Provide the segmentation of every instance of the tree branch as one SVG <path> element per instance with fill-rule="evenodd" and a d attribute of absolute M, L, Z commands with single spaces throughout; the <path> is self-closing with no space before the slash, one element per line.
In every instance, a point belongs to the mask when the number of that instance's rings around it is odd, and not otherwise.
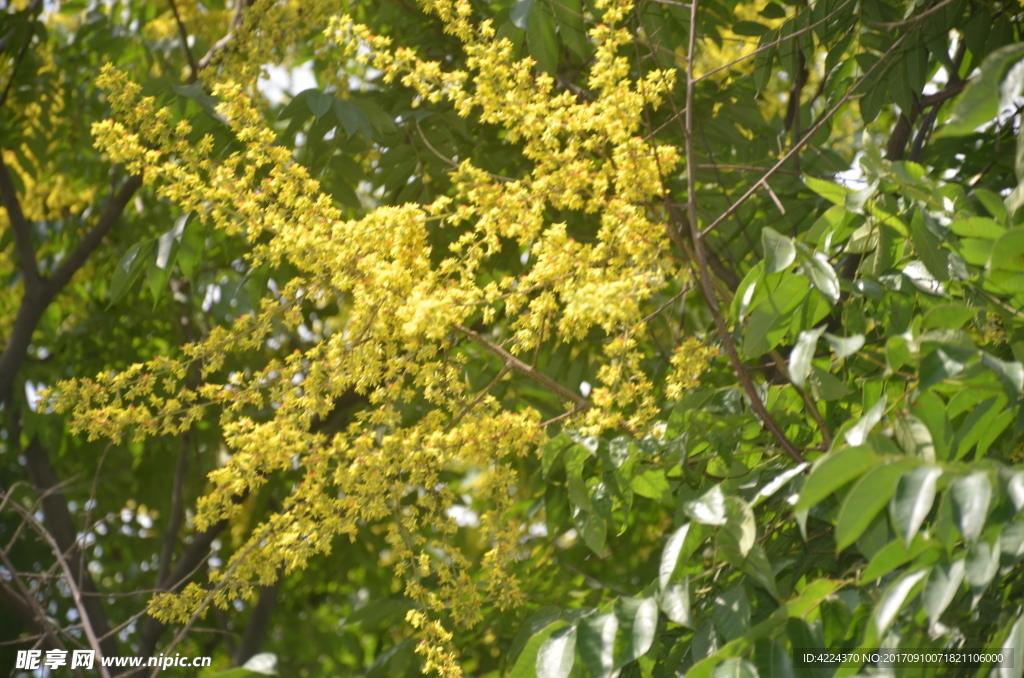
<path fill-rule="evenodd" d="M 799 463 L 804 461 L 803 457 L 794 447 L 765 408 L 754 385 L 740 360 L 722 315 L 711 283 L 704 240 L 698 225 L 696 209 L 696 191 L 694 174 L 693 111 L 694 86 L 693 63 L 695 55 L 698 0 L 692 0 L 687 60 L 685 127 L 685 143 L 687 174 L 687 209 L 696 262 L 698 267 L 700 288 L 713 318 L 722 343 L 751 401 L 751 405 L 764 424 L 772 433 L 789 456 Z"/>
<path fill-rule="evenodd" d="M 589 400 L 561 385 L 536 368 L 526 364 L 504 349 L 485 339 L 475 331 L 455 323 L 452 327 L 473 341 L 503 359 L 508 367 L 536 381 L 563 398 L 572 401 L 578 408 L 587 409 L 591 407 Z"/>
<path fill-rule="evenodd" d="M 31 229 L 24 215 L 11 174 L 3 158 L 3 153 L 0 149 L 0 200 L 7 213 L 18 255 L 18 265 L 25 282 L 26 295 L 29 291 L 35 292 L 41 281 L 37 263 L 35 249 L 32 239 Z"/>
<path fill-rule="evenodd" d="M 185 475 L 187 471 L 189 446 L 188 442 L 188 431 L 179 435 L 179 451 L 176 464 L 172 493 L 170 514 L 162 545 L 157 580 L 158 587 L 166 583 L 170 570 L 170 564 L 178 536 L 184 517 L 184 507 L 183 498 Z"/>
<path fill-rule="evenodd" d="M 180 16 L 175 0 L 168 0 L 170 7 L 175 19 L 185 54 L 190 67 L 190 74 L 189 83 L 195 83 L 198 79 L 198 74 L 199 70 L 188 42 L 188 32 Z"/>
<path fill-rule="evenodd" d="M 158 583 L 158 588 L 168 591 L 178 592 L 209 555 L 212 543 L 227 526 L 228 520 L 223 520 L 211 526 L 206 532 L 195 534 L 193 541 L 186 549 L 173 570 L 164 581 Z M 137 656 L 147 658 L 153 655 L 160 637 L 167 626 L 152 616 L 146 618 L 139 635 L 139 643 Z"/>
<path fill-rule="evenodd" d="M 128 178 L 115 195 L 111 197 L 105 205 L 97 223 L 79 242 L 50 278 L 46 282 L 47 291 L 50 296 L 48 302 L 67 285 L 74 274 L 83 264 L 117 222 L 128 203 L 142 184 L 142 176 L 136 175 Z"/>
<path fill-rule="evenodd" d="M 241 28 L 243 21 L 243 10 L 245 6 L 245 0 L 235 0 L 235 11 L 228 31 L 221 39 L 217 41 L 199 61 L 196 68 L 201 71 L 209 66 L 215 56 L 229 44 L 233 41 L 237 32 Z"/>
<path fill-rule="evenodd" d="M 257 604 L 254 608 L 242 639 L 233 656 L 233 666 L 241 666 L 250 658 L 258 652 L 266 636 L 272 614 L 276 606 L 280 589 L 283 582 L 283 570 L 279 569 L 274 583 L 268 586 L 261 587 Z"/>
<path fill-rule="evenodd" d="M 763 175 L 734 203 L 713 222 L 702 231 L 695 232 L 702 236 L 712 231 L 733 214 L 766 183 L 768 179 L 778 171 L 811 140 L 816 133 L 851 99 L 858 88 L 882 65 L 887 61 L 889 56 L 902 44 L 910 33 L 906 33 L 892 43 L 890 47 L 868 71 L 858 80 L 854 83 L 840 101 L 814 124 L 800 141 L 794 144 L 789 151 L 785 154 Z M 690 116 L 689 108 L 686 116 Z"/>
<path fill-rule="evenodd" d="M 78 536 L 59 481 L 49 462 L 48 454 L 35 436 L 25 450 L 24 455 L 29 476 L 42 503 L 45 525 L 58 562 L 76 589 L 85 593 L 80 610 L 85 625 L 87 616 L 90 629 L 99 637 L 104 637 L 104 641 L 97 641 L 97 648 L 106 656 L 116 656 L 118 652 L 116 640 L 108 634 L 109 626 L 102 599 L 96 595 L 98 590 L 87 568 L 80 566 L 80 560 L 76 557 L 79 550 Z"/>

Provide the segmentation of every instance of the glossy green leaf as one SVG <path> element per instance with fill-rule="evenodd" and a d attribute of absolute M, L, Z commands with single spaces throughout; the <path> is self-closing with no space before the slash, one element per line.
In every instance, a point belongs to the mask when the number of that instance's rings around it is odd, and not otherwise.
<path fill-rule="evenodd" d="M 658 601 L 660 607 L 670 621 L 693 629 L 694 624 L 691 609 L 689 590 L 689 577 L 685 577 L 683 582 L 671 584 L 663 588 L 659 594 Z"/>
<path fill-rule="evenodd" d="M 318 120 L 331 111 L 334 99 L 333 95 L 317 90 L 310 90 L 305 98 L 305 102 L 309 109 Z"/>
<path fill-rule="evenodd" d="M 1020 678 L 1024 673 L 1024 663 L 1017 658 L 1024 657 L 1024 613 L 1016 619 L 1001 647 L 1007 650 L 1006 655 L 1012 654 L 1012 659 L 1008 656 L 1000 664 L 997 669 L 997 678 Z"/>
<path fill-rule="evenodd" d="M 537 674 L 537 665 L 541 648 L 545 645 L 550 637 L 557 631 L 570 625 L 563 620 L 557 619 L 543 626 L 527 638 L 520 651 L 515 658 L 515 663 L 512 669 L 508 674 L 509 678 L 534 678 Z"/>
<path fill-rule="evenodd" d="M 579 623 L 577 637 L 577 649 L 590 675 L 595 678 L 609 678 L 615 669 L 615 642 L 618 629 L 618 619 L 616 615 L 611 613 L 606 613 L 583 618 Z"/>
<path fill-rule="evenodd" d="M 931 570 L 923 594 L 924 606 L 927 612 L 930 625 L 934 625 L 956 596 L 965 575 L 965 560 L 961 558 L 953 561 L 947 561 L 936 564 Z"/>
<path fill-rule="evenodd" d="M 948 122 L 936 134 L 937 138 L 967 135 L 973 133 L 975 129 L 991 120 L 998 114 L 1003 97 L 1000 91 L 1007 70 L 1024 56 L 1024 43 L 1016 43 L 999 48 L 985 58 L 980 67 L 980 74 L 971 79 L 955 106 Z M 1020 87 L 1018 82 L 1017 93 Z"/>
<path fill-rule="evenodd" d="M 725 497 L 720 487 L 716 485 L 698 499 L 689 501 L 684 504 L 684 511 L 696 522 L 706 525 L 720 526 L 727 524 L 726 502 Z"/>
<path fill-rule="evenodd" d="M 992 495 L 992 485 L 987 473 L 981 472 L 974 472 L 959 478 L 953 482 L 950 488 L 950 493 L 953 500 L 954 517 L 964 539 L 969 542 L 975 542 L 981 534 L 985 524 Z"/>
<path fill-rule="evenodd" d="M 902 538 L 905 544 L 910 545 L 932 507 L 935 497 L 936 483 L 943 470 L 933 466 L 923 466 L 911 470 L 903 474 L 899 481 L 892 502 L 891 512 L 893 525 Z"/>
<path fill-rule="evenodd" d="M 712 678 L 759 678 L 756 668 L 749 662 L 743 659 L 737 658 L 731 658 L 724 661 L 715 668 L 712 674 Z"/>
<path fill-rule="evenodd" d="M 538 69 L 554 76 L 557 66 L 558 56 L 554 13 L 546 3 L 535 3 L 532 10 L 528 13 L 526 25 L 526 40 L 530 55 L 536 60 Z"/>
<path fill-rule="evenodd" d="M 840 510 L 835 532 L 836 550 L 841 551 L 858 539 L 878 513 L 883 509 L 895 492 L 897 484 L 903 473 L 916 465 L 916 461 L 908 460 L 901 460 L 874 468 L 864 475 L 846 496 Z"/>
<path fill-rule="evenodd" d="M 762 355 L 778 345 L 789 328 L 794 313 L 807 296 L 810 290 L 807 279 L 800 276 L 787 276 L 776 290 L 754 307 L 750 315 L 744 334 L 743 353 L 752 356 Z"/>
<path fill-rule="evenodd" d="M 663 591 L 670 583 L 673 575 L 679 564 L 680 557 L 687 537 L 690 531 L 690 523 L 686 523 L 671 534 L 665 545 L 659 565 L 658 584 Z"/>
<path fill-rule="evenodd" d="M 907 563 L 916 558 L 929 547 L 936 548 L 934 544 L 929 544 L 919 533 L 909 547 L 905 546 L 902 540 L 893 540 L 887 544 L 872 557 L 868 565 L 860 574 L 860 581 L 865 582 L 872 582 L 888 574 L 898 567 Z"/>
<path fill-rule="evenodd" d="M 630 482 L 630 486 L 636 494 L 659 501 L 663 503 L 671 503 L 673 500 L 672 493 L 665 475 L 664 469 L 649 469 L 634 477 Z"/>
<path fill-rule="evenodd" d="M 713 599 L 713 616 L 716 628 L 727 642 L 744 635 L 750 630 L 751 608 L 745 589 L 740 585 L 720 593 Z"/>
<path fill-rule="evenodd" d="M 965 561 L 965 579 L 974 590 L 984 590 L 992 581 L 999 569 L 1000 555 L 1001 551 L 998 533 L 993 540 L 981 539 L 970 545 Z"/>
<path fill-rule="evenodd" d="M 782 235 L 770 227 L 765 227 L 761 232 L 762 243 L 765 259 L 765 272 L 769 274 L 785 271 L 792 265 L 796 258 L 796 249 L 791 238 Z"/>
<path fill-rule="evenodd" d="M 540 647 L 536 656 L 536 678 L 567 678 L 572 670 L 575 654 L 577 626 L 570 626 L 553 631 Z"/>
<path fill-rule="evenodd" d="M 847 443 L 854 447 L 861 445 L 866 441 L 868 435 L 871 431 L 881 420 L 884 414 L 887 400 L 886 394 L 883 392 L 881 396 L 872 407 L 864 412 L 855 425 L 845 432 L 844 436 Z"/>
<path fill-rule="evenodd" d="M 658 605 L 655 597 L 647 597 L 639 598 L 625 597 L 619 599 L 615 606 L 615 613 L 618 619 L 618 633 L 622 635 L 622 642 L 618 644 L 614 664 L 616 669 L 634 661 L 648 652 L 654 640 L 658 624 Z"/>
<path fill-rule="evenodd" d="M 859 446 L 840 449 L 816 464 L 802 490 L 798 501 L 794 508 L 796 512 L 808 509 L 851 481 L 859 477 L 880 461 L 870 446 Z"/>
<path fill-rule="evenodd" d="M 864 346 L 865 342 L 865 337 L 861 334 L 857 334 L 847 337 L 841 337 L 825 332 L 824 337 L 838 359 L 844 359 L 854 354 Z"/>
<path fill-rule="evenodd" d="M 519 0 L 511 6 L 509 13 L 512 24 L 518 28 L 526 30 L 527 26 L 527 21 L 534 4 L 534 0 Z"/>
<path fill-rule="evenodd" d="M 840 288 L 838 276 L 823 254 L 816 252 L 814 254 L 804 259 L 804 268 L 816 288 L 834 305 L 839 302 Z"/>
<path fill-rule="evenodd" d="M 876 607 L 874 614 L 874 621 L 879 635 L 883 635 L 904 606 L 913 596 L 918 585 L 924 577 L 928 575 L 930 569 L 921 569 L 904 576 L 889 587 Z"/>
<path fill-rule="evenodd" d="M 955 220 L 950 225 L 951 230 L 958 235 L 965 237 L 986 239 L 989 240 L 996 240 L 1006 232 L 1005 228 L 995 221 L 991 219 L 983 217 L 970 217 L 965 219 Z M 1001 200 L 998 204 L 1002 205 Z M 1005 212 L 1005 206 L 1002 211 Z"/>
<path fill-rule="evenodd" d="M 819 337 L 825 331 L 825 325 L 815 329 L 800 332 L 795 346 L 790 354 L 789 363 L 789 370 L 792 383 L 798 387 L 803 388 L 806 382 L 809 373 Z"/>
<path fill-rule="evenodd" d="M 113 304 L 119 301 L 129 290 L 141 272 L 149 263 L 149 256 L 155 244 L 155 240 L 148 240 L 132 246 L 122 257 L 115 268 L 110 289 L 110 303 Z"/>
<path fill-rule="evenodd" d="M 935 447 L 931 433 L 925 424 L 919 419 L 907 411 L 902 411 L 895 417 L 894 426 L 896 439 L 901 448 L 908 454 L 922 459 L 927 462 L 934 462 L 936 458 Z"/>

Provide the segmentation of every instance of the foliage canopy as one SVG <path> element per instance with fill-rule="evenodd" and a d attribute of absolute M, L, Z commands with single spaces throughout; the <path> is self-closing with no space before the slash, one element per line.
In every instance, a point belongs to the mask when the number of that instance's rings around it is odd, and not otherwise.
<path fill-rule="evenodd" d="M 4 403 L 0 600 L 14 612 L 1 633 L 49 648 L 93 647 L 104 655 L 213 654 L 218 671 L 270 649 L 286 675 L 502 674 L 518 678 L 833 675 L 793 663 L 795 648 L 1014 648 L 1015 665 L 971 667 L 978 675 L 1021 676 L 1024 665 L 1024 408 L 1024 48 L 1021 6 L 1011 1 L 521 0 L 511 5 L 462 0 L 357 2 L 176 0 L 138 3 L 12 2 L 4 8 L 0 148 L 0 262 L 10 283 L 0 292 L 0 395 Z M 290 73 L 315 86 L 280 93 L 272 86 Z M 904 675 L 949 675 L 946 666 Z"/>

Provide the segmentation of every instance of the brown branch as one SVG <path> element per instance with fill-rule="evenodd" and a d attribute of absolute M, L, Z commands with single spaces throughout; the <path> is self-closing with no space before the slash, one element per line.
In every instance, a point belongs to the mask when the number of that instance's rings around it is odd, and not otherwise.
<path fill-rule="evenodd" d="M 864 22 L 868 25 L 877 28 L 888 30 L 914 25 L 919 23 L 929 16 L 937 12 L 953 2 L 955 0 L 942 0 L 941 2 L 918 15 L 901 21 L 884 23 L 880 22 Z"/>
<path fill-rule="evenodd" d="M 109 626 L 102 599 L 96 595 L 98 590 L 87 567 L 80 567 L 82 561 L 77 557 L 80 545 L 75 526 L 68 508 L 64 492 L 49 460 L 47 452 L 35 436 L 23 452 L 29 476 L 42 504 L 45 526 L 58 561 L 69 579 L 73 579 L 76 590 L 90 594 L 84 597 L 81 612 L 85 625 L 87 616 L 90 627 L 97 635 L 105 637 L 97 647 L 106 656 L 115 656 L 119 653 L 115 639 L 107 636 Z"/>
<path fill-rule="evenodd" d="M 30 290 L 35 291 L 40 284 L 40 276 L 36 259 L 35 249 L 32 239 L 31 229 L 22 210 L 20 201 L 9 170 L 3 158 L 3 153 L 0 149 L 0 200 L 7 213 L 18 255 L 18 265 L 24 279 L 26 294 Z"/>
<path fill-rule="evenodd" d="M 283 570 L 279 569 L 274 583 L 268 586 L 261 587 L 257 604 L 254 608 L 242 639 L 233 655 L 233 666 L 240 666 L 258 652 L 265 638 L 269 625 L 270 620 L 278 599 L 279 592 L 283 582 Z"/>
<path fill-rule="evenodd" d="M 487 395 L 510 370 L 510 366 L 507 363 L 498 373 L 494 378 L 474 399 L 461 410 L 443 430 L 444 433 L 455 427 L 459 421 L 483 400 Z"/>
<path fill-rule="evenodd" d="M 166 591 L 176 592 L 181 589 L 209 556 L 212 543 L 227 526 L 228 520 L 223 520 L 211 526 L 206 532 L 195 534 L 192 542 L 182 555 L 177 564 L 160 587 Z M 137 656 L 147 658 L 153 655 L 160 637 L 167 626 L 153 617 L 147 617 L 140 632 Z"/>
<path fill-rule="evenodd" d="M 819 429 L 822 434 L 824 448 L 827 450 L 831 448 L 833 440 L 830 429 L 824 419 L 818 411 L 817 405 L 805 389 L 798 387 L 793 381 L 785 361 L 775 348 L 769 353 L 774 360 L 774 365 L 778 371 L 789 383 L 802 399 L 808 412 L 814 420 Z"/>
<path fill-rule="evenodd" d="M 857 89 L 867 81 L 874 73 L 902 43 L 910 33 L 906 33 L 892 43 L 890 47 L 868 71 L 857 81 L 850 88 L 840 101 L 829 111 L 820 118 L 808 131 L 804 137 L 785 154 L 763 175 L 734 203 L 713 222 L 702 231 L 695 232 L 702 236 L 712 231 L 733 214 L 766 183 L 768 179 L 780 169 L 809 142 L 814 135 L 852 98 Z"/>
<path fill-rule="evenodd" d="M 180 16 L 175 0 L 168 0 L 172 12 L 176 23 L 186 57 L 190 67 L 190 74 L 189 83 L 195 83 L 198 79 L 198 68 L 188 42 L 188 32 Z"/>
<path fill-rule="evenodd" d="M 245 0 L 235 0 L 235 11 L 227 33 L 211 47 L 208 51 L 199 61 L 196 69 L 200 71 L 209 66 L 215 56 L 232 42 L 237 34 L 243 23 L 243 10 L 245 6 Z"/>
<path fill-rule="evenodd" d="M 695 55 L 698 0 L 692 0 L 687 58 L 685 133 L 685 143 L 687 174 L 687 200 L 688 218 L 696 261 L 699 271 L 700 288 L 713 318 L 723 345 L 751 401 L 751 405 L 764 424 L 772 433 L 789 456 L 799 463 L 804 461 L 803 457 L 794 447 L 768 412 L 738 355 L 720 310 L 710 278 L 704 240 L 698 225 L 694 174 L 693 109 L 694 88 L 693 63 Z"/>
<path fill-rule="evenodd" d="M 474 342 L 503 359 L 507 367 L 526 376 L 539 383 L 563 398 L 571 401 L 580 408 L 587 409 L 591 408 L 591 403 L 585 398 L 555 381 L 539 370 L 520 360 L 506 350 L 484 338 L 478 333 L 459 324 L 453 324 L 454 328 Z"/>
<path fill-rule="evenodd" d="M 183 500 L 184 486 L 188 463 L 189 443 L 188 432 L 183 432 L 179 437 L 179 449 L 173 482 L 170 514 L 162 545 L 156 581 L 158 587 L 165 586 L 170 572 L 170 565 L 180 529 L 184 519 L 184 504 Z"/>

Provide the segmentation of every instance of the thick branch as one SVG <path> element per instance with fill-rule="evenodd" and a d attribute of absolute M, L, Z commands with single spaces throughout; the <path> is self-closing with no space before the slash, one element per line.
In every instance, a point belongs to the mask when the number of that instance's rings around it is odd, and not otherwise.
<path fill-rule="evenodd" d="M 142 184 L 142 177 L 137 175 L 128 178 L 117 192 L 106 204 L 97 223 L 79 242 L 50 278 L 45 283 L 50 300 L 68 284 L 74 274 L 83 264 L 117 222 L 129 202 Z"/>
<path fill-rule="evenodd" d="M 158 588 L 169 591 L 177 592 L 181 590 L 193 574 L 209 555 L 212 543 L 227 526 L 228 520 L 223 520 L 210 527 L 206 532 L 195 534 L 193 542 L 188 546 L 175 567 L 166 580 L 158 583 Z M 160 637 L 167 626 L 153 617 L 147 617 L 140 632 L 137 656 L 147 658 L 153 655 Z"/>
<path fill-rule="evenodd" d="M 31 228 L 24 215 L 12 177 L 0 150 L 0 199 L 7 212 L 10 225 L 18 254 L 18 265 L 24 279 L 26 292 L 30 290 L 34 292 L 40 283 L 40 276 L 36 259 L 35 247 L 32 241 Z"/>
<path fill-rule="evenodd" d="M 280 589 L 283 582 L 283 570 L 278 570 L 276 582 L 268 586 L 261 587 L 257 604 L 254 608 L 241 642 L 234 653 L 233 662 L 235 666 L 241 666 L 250 658 L 258 652 L 265 638 L 273 611 L 276 606 Z"/>
<path fill-rule="evenodd" d="M 740 360 L 718 305 L 708 267 L 704 238 L 699 229 L 696 210 L 696 191 L 694 174 L 693 113 L 694 80 L 693 73 L 693 62 L 695 54 L 698 0 L 692 0 L 689 42 L 688 47 L 685 122 L 685 136 L 688 194 L 687 198 L 688 218 L 699 275 L 700 288 L 713 318 L 722 343 L 751 401 L 751 405 L 764 424 L 772 433 L 789 456 L 799 463 L 805 461 L 778 426 L 765 407 L 754 385 Z"/>
<path fill-rule="evenodd" d="M 166 584 L 170 570 L 170 564 L 184 517 L 184 504 L 183 497 L 185 476 L 187 469 L 189 446 L 188 431 L 179 435 L 179 451 L 177 459 L 173 484 L 170 514 L 162 545 L 157 580 L 158 586 Z"/>
<path fill-rule="evenodd" d="M 196 68 L 201 71 L 209 66 L 215 56 L 229 44 L 233 41 L 243 22 L 243 12 L 245 5 L 245 0 L 235 0 L 235 11 L 228 32 L 210 48 L 210 49 L 199 61 Z"/>

